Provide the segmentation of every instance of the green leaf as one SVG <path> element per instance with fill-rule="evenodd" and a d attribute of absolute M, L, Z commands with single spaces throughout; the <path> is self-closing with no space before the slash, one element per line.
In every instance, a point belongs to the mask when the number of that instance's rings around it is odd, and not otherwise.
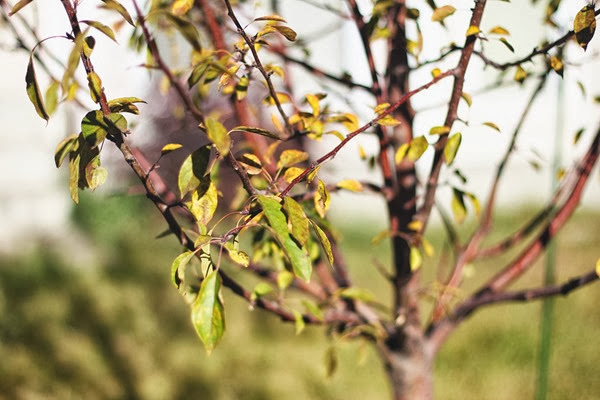
<path fill-rule="evenodd" d="M 185 274 L 185 268 L 190 261 L 195 255 L 195 253 L 191 251 L 186 251 L 176 257 L 172 264 L 171 269 L 171 280 L 175 287 L 179 288 L 184 278 Z"/>
<path fill-rule="evenodd" d="M 48 115 L 52 115 L 56 109 L 58 104 L 58 94 L 59 82 L 53 80 L 47 89 L 45 95 L 45 104 Z"/>
<path fill-rule="evenodd" d="M 315 231 L 320 242 L 324 250 L 326 255 L 329 262 L 333 267 L 334 263 L 334 258 L 330 241 L 325 233 L 314 221 L 310 221 L 312 226 Z"/>
<path fill-rule="evenodd" d="M 218 151 L 222 156 L 226 156 L 229 152 L 231 145 L 231 141 L 228 132 L 224 126 L 217 120 L 210 117 L 205 119 L 205 124 L 208 138 L 215 146 Z"/>
<path fill-rule="evenodd" d="M 217 271 L 212 270 L 206 277 L 202 283 L 200 291 L 192 307 L 191 317 L 195 330 L 202 341 L 209 355 L 221 339 L 225 330 L 224 307 L 219 297 L 219 293 L 221 286 L 221 278 Z"/>
<path fill-rule="evenodd" d="M 451 15 L 456 11 L 456 8 L 450 5 L 447 5 L 436 8 L 433 12 L 431 19 L 434 22 L 441 22 L 446 18 Z"/>
<path fill-rule="evenodd" d="M 287 40 L 292 41 L 292 42 L 296 40 L 297 34 L 294 30 L 286 26 L 278 25 L 272 25 L 272 27 L 285 37 Z"/>
<path fill-rule="evenodd" d="M 284 168 L 289 167 L 304 161 L 308 159 L 309 156 L 308 153 L 298 150 L 290 149 L 292 150 L 284 150 L 281 154 L 277 166 L 279 168 Z"/>
<path fill-rule="evenodd" d="M 302 206 L 289 196 L 285 196 L 283 200 L 284 200 L 283 208 L 288 217 L 288 220 L 291 225 L 291 232 L 293 236 L 302 247 L 306 243 L 310 235 L 309 230 L 309 221 L 304 212 Z"/>
<path fill-rule="evenodd" d="M 210 146 L 202 146 L 187 157 L 184 161 L 179 171 L 178 178 L 178 186 L 181 198 L 185 197 L 185 195 L 197 189 L 206 173 L 210 156 Z"/>
<path fill-rule="evenodd" d="M 15 14 L 24 7 L 31 3 L 34 0 L 20 0 L 19 2 L 15 4 L 11 10 L 8 15 L 11 16 Z"/>
<path fill-rule="evenodd" d="M 355 287 L 347 287 L 349 288 L 344 288 L 340 290 L 339 295 L 344 298 L 360 300 L 366 302 L 374 302 L 375 298 L 374 294 L 366 289 L 359 288 Z"/>
<path fill-rule="evenodd" d="M 461 224 L 465 220 L 467 213 L 466 207 L 464 201 L 464 192 L 457 189 L 453 189 L 453 193 L 451 205 L 452 210 L 457 223 Z"/>
<path fill-rule="evenodd" d="M 325 218 L 325 215 L 329 208 L 331 199 L 329 192 L 326 187 L 324 183 L 319 178 L 318 183 L 318 189 L 314 197 L 314 201 L 315 209 L 321 218 Z"/>
<path fill-rule="evenodd" d="M 41 95 L 39 86 L 36 77 L 33 60 L 33 54 L 30 54 L 29 61 L 26 74 L 26 88 L 27 94 L 30 100 L 34 106 L 37 113 L 40 117 L 47 121 L 49 120 L 49 116 L 45 108 L 42 96 Z"/>
<path fill-rule="evenodd" d="M 293 312 L 295 320 L 295 331 L 296 335 L 298 335 L 303 331 L 305 327 L 305 323 L 303 317 L 303 315 L 299 312 L 295 310 L 291 311 Z"/>
<path fill-rule="evenodd" d="M 61 141 L 57 146 L 55 153 L 55 164 L 57 168 L 61 166 L 65 158 L 73 149 L 77 145 L 78 135 L 74 134 L 66 138 Z"/>
<path fill-rule="evenodd" d="M 257 200 L 263 209 L 265 215 L 278 240 L 285 250 L 291 262 L 294 273 L 302 279 L 309 281 L 312 271 L 312 267 L 308 254 L 296 244 L 296 243 L 290 236 L 285 216 L 281 210 L 282 206 L 278 201 L 270 197 L 259 195 Z"/>
<path fill-rule="evenodd" d="M 101 98 L 102 88 L 102 83 L 100 77 L 93 71 L 87 75 L 88 85 L 90 91 L 90 95 L 94 103 L 99 103 Z"/>
<path fill-rule="evenodd" d="M 131 25 L 135 27 L 135 25 L 129 13 L 118 1 L 112 0 L 102 0 L 104 3 L 104 8 L 116 11 Z"/>
<path fill-rule="evenodd" d="M 207 225 L 213 217 L 218 205 L 218 192 L 216 187 L 213 182 L 210 181 L 210 176 L 205 176 L 199 186 L 198 190 L 194 190 L 191 197 L 191 201 L 185 203 L 187 208 L 188 208 L 198 223 L 203 226 Z"/>
<path fill-rule="evenodd" d="M 175 143 L 169 143 L 171 144 L 166 144 L 161 150 L 161 155 L 165 155 L 179 149 L 183 147 L 183 145 Z"/>
<path fill-rule="evenodd" d="M 229 131 L 231 132 L 230 133 L 235 131 L 240 132 L 248 132 L 253 133 L 272 138 L 274 139 L 281 140 L 277 135 L 267 130 L 261 128 L 245 126 L 238 126 Z"/>
<path fill-rule="evenodd" d="M 98 30 L 108 37 L 116 43 L 118 43 L 115 37 L 113 30 L 108 26 L 101 23 L 97 21 L 89 20 L 82 20 L 80 22 L 88 25 Z"/>
<path fill-rule="evenodd" d="M 318 306 L 317 304 L 310 300 L 302 300 L 302 303 L 306 309 L 309 313 L 314 315 L 317 318 L 322 321 L 324 320 L 324 316 L 322 311 Z"/>
<path fill-rule="evenodd" d="M 444 155 L 447 165 L 451 165 L 456 155 L 461 143 L 462 137 L 461 133 L 456 133 L 449 138 L 444 148 Z"/>
<path fill-rule="evenodd" d="M 413 162 L 418 160 L 422 156 L 429 146 L 428 142 L 424 136 L 420 136 L 411 140 L 407 154 L 408 159 Z"/>
<path fill-rule="evenodd" d="M 265 295 L 273 291 L 273 289 L 268 283 L 264 282 L 259 282 L 254 288 L 252 293 L 251 296 L 251 301 L 255 301 L 256 299 Z"/>
<path fill-rule="evenodd" d="M 282 270 L 284 271 L 279 272 L 277 276 L 277 284 L 279 288 L 279 289 L 283 290 L 290 286 L 293 280 L 294 276 L 292 273 L 286 270 Z"/>
<path fill-rule="evenodd" d="M 165 13 L 168 19 L 173 25 L 182 35 L 187 42 L 192 46 L 195 51 L 201 51 L 201 46 L 199 40 L 199 35 L 198 31 L 194 25 L 190 22 L 180 17 L 170 13 Z"/>
<path fill-rule="evenodd" d="M 577 42 L 585 51 L 589 42 L 590 42 L 594 35 L 596 26 L 594 4 L 586 4 L 577 14 L 574 20 L 574 30 Z"/>

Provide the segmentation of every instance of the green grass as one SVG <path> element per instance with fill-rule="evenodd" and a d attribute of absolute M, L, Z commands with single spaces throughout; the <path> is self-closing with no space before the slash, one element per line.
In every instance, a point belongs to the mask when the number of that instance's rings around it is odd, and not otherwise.
<path fill-rule="evenodd" d="M 169 281 L 169 266 L 180 249 L 171 238 L 153 239 L 164 228 L 159 218 L 142 198 L 111 198 L 100 201 L 84 196 L 81 206 L 75 209 L 73 219 L 85 236 L 58 249 L 41 246 L 33 252 L 0 259 L 0 399 L 137 399 L 385 399 L 389 394 L 382 368 L 372 348 L 364 343 L 328 337 L 323 328 L 308 327 L 301 335 L 295 335 L 293 324 L 282 324 L 277 318 L 259 310 L 249 311 L 247 304 L 225 290 L 227 333 L 212 355 L 207 356 L 191 325 L 187 305 Z M 476 313 L 459 328 L 440 352 L 435 367 L 436 399 L 533 399 L 541 302 L 490 307 Z M 597 334 L 600 329 L 600 287 L 596 284 L 556 301 L 550 383 L 550 399 L 593 399 L 600 391 L 596 365 L 600 355 Z M 367 245 L 378 229 L 343 227 L 344 248 L 354 281 L 374 292 L 386 303 L 391 291 L 373 264 L 375 258 L 384 266 L 389 266 L 389 247 L 384 242 L 373 249 Z M 560 281 L 592 268 L 598 256 L 598 239 L 594 228 L 600 224 L 600 215 L 588 212 L 577 215 L 560 236 L 557 250 Z M 475 265 L 465 288 L 473 288 L 499 266 L 498 262 Z M 506 215 L 499 219 L 499 231 L 508 232 L 525 218 L 527 211 Z M 339 367 L 331 378 L 325 377 L 325 355 L 333 347 Z M 424 284 L 433 285 L 436 259 L 427 261 L 423 269 Z M 541 281 L 541 272 L 527 273 L 521 286 L 534 286 Z M 443 235 L 434 230 L 429 239 L 439 248 Z"/>

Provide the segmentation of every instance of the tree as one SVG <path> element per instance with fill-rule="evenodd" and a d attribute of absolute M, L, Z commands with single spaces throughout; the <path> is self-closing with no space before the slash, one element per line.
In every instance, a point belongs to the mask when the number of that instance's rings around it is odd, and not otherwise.
<path fill-rule="evenodd" d="M 360 38 L 361 56 L 367 60 L 371 82 L 365 86 L 348 74 L 328 73 L 292 51 L 305 46 L 278 11 L 278 1 L 272 1 L 272 15 L 252 15 L 242 2 L 198 0 L 152 1 L 144 7 L 135 0 L 127 8 L 116 0 L 101 0 L 100 7 L 113 12 L 112 28 L 91 15 L 80 15 L 77 1 L 60 0 L 69 23 L 64 39 L 70 40 L 72 49 L 59 79 L 46 64 L 53 54 L 42 46 L 46 38 L 28 50 L 16 29 L 12 30 L 22 47 L 31 52 L 26 72 L 26 91 L 39 116 L 48 121 L 58 102 L 75 102 L 83 108 L 80 133 L 66 137 L 58 146 L 54 157 L 58 168 L 68 158 L 70 195 L 77 204 L 80 190 L 97 188 L 107 180 L 107 170 L 101 166 L 101 152 L 109 146 L 115 146 L 183 248 L 171 266 L 172 283 L 190 303 L 192 322 L 207 351 L 211 353 L 225 332 L 225 309 L 220 292 L 226 289 L 301 330 L 305 324 L 327 325 L 332 333 L 369 341 L 378 350 L 396 400 L 433 398 L 432 366 L 438 350 L 459 324 L 479 309 L 503 302 L 521 302 L 567 294 L 599 279 L 600 266 L 566 282 L 527 289 L 508 289 L 532 266 L 577 207 L 600 150 L 600 129 L 596 132 L 586 152 L 572 163 L 545 206 L 519 229 L 492 246 L 483 242 L 494 229 L 494 213 L 498 188 L 534 100 L 540 95 L 549 77 L 575 66 L 565 55 L 567 46 L 578 47 L 582 54 L 594 35 L 596 11 L 593 5 L 585 5 L 574 17 L 573 29 L 505 64 L 494 61 L 486 51 L 486 42 L 498 40 L 514 53 L 507 29 L 497 25 L 484 34 L 481 25 L 488 1 L 476 0 L 470 10 L 463 43 L 440 48 L 437 59 L 422 60 L 421 52 L 427 39 L 419 27 L 432 21 L 444 25 L 457 10 L 451 5 L 438 7 L 432 0 L 410 7 L 403 1 L 375 1 L 368 10 L 353 0 L 319 5 L 326 11 L 353 22 Z M 148 53 L 144 68 L 160 75 L 195 124 L 204 144 L 192 149 L 177 143 L 160 143 L 160 155 L 156 161 L 129 145 L 129 135 L 135 133 L 124 114 L 140 114 L 138 97 L 111 98 L 102 85 L 102 72 L 94 69 L 95 34 L 115 39 L 114 29 L 130 29 L 132 48 Z M 500 82 L 517 81 L 526 93 L 530 81 L 535 83 L 494 176 L 483 208 L 476 195 L 464 189 L 464 175 L 452 165 L 461 147 L 462 135 L 458 130 L 468 124 L 462 111 L 477 99 L 462 90 L 472 63 L 498 71 Z M 352 280 L 338 246 L 335 229 L 326 218 L 333 191 L 368 192 L 385 200 L 389 224 L 378 240 L 390 240 L 393 253 L 391 272 L 382 270 L 393 290 L 393 303 L 384 309 L 374 296 Z M 349 178 L 330 183 L 318 170 L 359 135 L 372 135 L 378 139 L 378 153 L 370 159 L 384 183 L 362 182 Z M 448 233 L 448 253 L 438 268 L 440 283 L 429 318 L 421 318 L 424 257 L 435 251 L 425 237 L 433 209 L 437 209 Z M 435 85 L 451 80 L 443 124 L 431 127 L 428 135 L 419 136 L 413 129 L 416 115 L 410 101 Z M 461 300 L 452 294 L 462 285 L 467 264 L 505 253 L 519 245 L 521 251 L 478 289 Z M 368 92 L 375 107 L 371 118 L 363 122 L 350 107 L 335 109 L 328 101 L 340 87 Z M 187 42 L 190 54 L 189 65 L 181 70 L 171 68 L 155 38 L 173 31 Z M 328 93 L 299 93 L 288 76 L 294 68 L 304 69 L 318 79 Z M 188 153 L 172 183 L 158 172 L 158 166 L 175 151 Z M 447 199 L 438 192 L 444 172 L 458 175 L 458 185 L 449 180 L 453 221 L 444 211 Z M 307 142 L 320 140 L 327 134 L 338 138 L 338 143 L 322 154 L 307 153 Z M 479 222 L 463 242 L 456 231 L 471 209 Z M 560 32 L 554 18 L 562 2 L 549 0 L 545 24 Z M 254 288 L 246 287 L 234 274 L 239 268 L 262 279 Z M 36 75 L 36 63 L 43 67 L 51 82 L 44 97 Z M 416 85 L 408 79 L 425 68 L 431 68 L 431 78 Z M 383 68 L 376 63 L 375 42 L 385 46 Z M 13 17 L 33 0 L 21 0 L 11 7 Z M 290 298 L 301 298 L 305 311 L 290 305 Z M 209 103 L 220 98 L 220 113 L 211 112 Z M 88 84 L 78 82 L 76 71 L 83 68 Z M 423 178 L 417 174 L 417 163 L 428 170 Z M 434 154 L 428 165 L 421 156 L 427 151 Z M 489 128 L 500 130 L 494 122 L 485 122 Z M 148 101 L 160 96 L 158 87 Z"/>

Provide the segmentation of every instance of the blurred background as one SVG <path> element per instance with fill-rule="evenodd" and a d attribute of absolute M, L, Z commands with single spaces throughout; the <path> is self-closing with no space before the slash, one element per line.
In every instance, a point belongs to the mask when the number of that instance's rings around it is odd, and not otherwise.
<path fill-rule="evenodd" d="M 24 76 L 29 54 L 15 48 L 15 35 L 5 20 L 0 20 L 0 119 L 0 360 L 0 399 L 190 399 L 295 399 L 386 398 L 388 390 L 379 360 L 366 343 L 327 336 L 322 328 L 310 328 L 295 336 L 294 327 L 256 310 L 226 292 L 227 332 L 221 345 L 208 357 L 190 322 L 188 307 L 169 281 L 169 267 L 180 249 L 172 238 L 155 239 L 165 226 L 145 198 L 128 190 L 131 180 L 117 155 L 107 148 L 102 159 L 109 170 L 108 183 L 94 193 L 85 193 L 76 207 L 68 196 L 68 171 L 55 169 L 53 155 L 57 143 L 68 134 L 77 133 L 82 110 L 62 105 L 47 125 L 37 116 L 26 95 Z M 496 239 L 516 228 L 539 208 L 551 190 L 553 154 L 558 147 L 565 167 L 585 149 L 598 125 L 598 108 L 589 100 L 600 93 L 597 57 L 600 41 L 595 37 L 584 56 L 574 45 L 567 49 L 579 63 L 565 69 L 565 78 L 552 77 L 528 121 L 501 192 Z M 436 365 L 436 396 L 441 399 L 500 399 L 531 398 L 534 392 L 541 303 L 498 306 L 475 315 L 458 330 L 442 351 Z M 497 75 L 473 59 L 466 90 L 474 96 L 473 107 L 459 110 L 470 123 L 462 128 L 463 144 L 456 162 L 469 178 L 466 188 L 485 199 L 490 180 L 533 85 L 504 84 L 489 90 Z M 600 287 L 593 285 L 556 302 L 549 399 L 593 399 L 600 391 L 597 373 Z M 364 245 L 386 226 L 383 203 L 367 195 L 335 195 L 332 201 L 331 219 L 339 224 L 353 279 L 372 291 L 387 296 L 386 283 L 372 265 L 389 265 L 389 248 L 383 243 L 373 248 Z M 296 31 L 310 43 L 312 63 L 330 72 L 351 71 L 356 80 L 369 84 L 364 62 L 357 56 L 357 38 L 352 25 L 300 0 L 285 0 L 279 11 Z M 129 32 L 125 28 L 118 34 L 119 45 L 98 35 L 93 60 L 110 97 L 136 96 L 149 101 L 146 110 L 160 110 L 162 100 L 146 98 L 159 81 L 137 66 L 145 60 L 127 49 Z M 559 281 L 589 270 L 598 258 L 600 217 L 597 167 L 580 209 L 558 238 L 557 253 Z M 499 43 L 486 44 L 490 57 L 503 62 L 528 53 L 547 32 L 530 30 L 543 18 L 544 8 L 490 1 L 482 31 L 499 24 L 509 29 L 516 56 Z M 456 1 L 457 13 L 447 21 L 448 31 L 433 23 L 421 27 L 425 40 L 422 59 L 435 59 L 442 44 L 462 41 L 472 1 Z M 358 143 L 373 154 L 377 143 L 368 136 L 350 145 L 324 168 L 332 179 L 351 178 L 378 181 L 378 174 L 356 160 Z M 64 34 L 67 21 L 59 2 L 43 1 L 28 6 L 21 16 L 34 24 L 40 37 Z M 439 85 L 414 98 L 413 106 L 419 111 L 416 130 L 426 134 L 431 126 L 442 124 L 449 86 Z M 372 100 L 360 93 L 351 92 L 330 101 L 342 108 L 349 98 L 364 123 L 372 113 Z M 475 287 L 514 254 L 470 269 L 466 290 Z M 157 137 L 143 110 L 131 140 L 140 146 Z M 568 28 L 584 1 L 573 1 L 560 6 L 561 22 Z M 306 92 L 317 91 L 320 85 L 298 69 L 293 76 Z M 65 60 L 69 51 L 67 40 L 49 40 L 45 45 Z M 542 261 L 520 284 L 526 288 L 542 281 Z M 247 17 L 267 13 L 268 2 L 250 2 L 246 10 Z M 433 284 L 439 253 L 423 269 L 424 282 Z M 428 238 L 438 249 L 443 245 L 442 229 L 434 223 Z M 89 0 L 81 2 L 80 15 L 95 16 L 97 3 Z M 427 67 L 412 76 L 414 88 L 431 79 Z M 581 128 L 587 128 L 578 144 L 573 146 L 573 135 Z M 311 150 L 320 155 L 331 143 L 326 140 Z M 499 125 L 501 133 L 480 125 L 487 120 Z M 414 1 L 427 22 L 428 7 Z M 428 151 L 420 164 L 426 171 L 431 155 Z M 38 68 L 38 77 L 45 88 L 48 80 Z M 327 372 L 336 359 L 337 371 L 330 377 Z M 465 232 L 477 222 L 471 214 Z M 577 81 L 585 85 L 586 94 L 582 94 Z M 183 62 L 172 54 L 172 63 Z M 27 34 L 18 23 L 19 34 Z"/>

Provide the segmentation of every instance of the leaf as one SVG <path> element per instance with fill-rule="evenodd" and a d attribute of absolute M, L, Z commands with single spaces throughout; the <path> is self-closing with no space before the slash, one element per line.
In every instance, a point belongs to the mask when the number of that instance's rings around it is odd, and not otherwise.
<path fill-rule="evenodd" d="M 514 47 L 509 43 L 507 39 L 503 38 L 500 38 L 499 41 L 501 42 L 513 53 L 515 52 Z"/>
<path fill-rule="evenodd" d="M 289 167 L 304 161 L 308 159 L 309 156 L 308 153 L 298 150 L 291 149 L 289 150 L 284 150 L 281 154 L 277 166 L 279 169 Z"/>
<path fill-rule="evenodd" d="M 246 96 L 248 91 L 249 81 L 250 83 L 248 76 L 244 75 L 238 82 L 235 87 L 236 95 L 236 99 L 239 101 L 243 100 Z"/>
<path fill-rule="evenodd" d="M 329 262 L 333 267 L 334 264 L 334 258 L 331 244 L 327 236 L 323 230 L 313 221 L 311 221 L 311 224 L 316 233 L 319 240 L 324 250 L 326 255 Z"/>
<path fill-rule="evenodd" d="M 349 288 L 344 288 L 339 291 L 339 296 L 344 298 L 360 300 L 366 302 L 371 302 L 375 301 L 375 297 L 373 293 L 366 289 L 355 287 L 347 287 Z"/>
<path fill-rule="evenodd" d="M 273 25 L 272 27 L 285 37 L 287 40 L 292 41 L 292 42 L 296 40 L 297 34 L 294 30 L 286 26 L 278 25 Z"/>
<path fill-rule="evenodd" d="M 377 120 L 377 124 L 378 124 L 382 126 L 391 126 L 391 127 L 399 125 L 401 122 L 392 116 L 388 115 L 384 117 Z"/>
<path fill-rule="evenodd" d="M 93 71 L 87 75 L 88 85 L 90 91 L 90 95 L 94 103 L 99 103 L 101 98 L 102 88 L 102 83 L 100 77 Z"/>
<path fill-rule="evenodd" d="M 30 100 L 34 106 L 37 113 L 40 117 L 47 121 L 49 120 L 49 116 L 45 108 L 42 96 L 41 95 L 39 86 L 36 77 L 33 61 L 33 54 L 30 54 L 29 61 L 26 73 L 26 88 L 27 94 Z"/>
<path fill-rule="evenodd" d="M 198 31 L 194 25 L 190 22 L 185 19 L 170 13 L 166 12 L 165 14 L 167 18 L 173 25 L 181 34 L 188 43 L 192 46 L 194 50 L 199 52 L 202 50 L 200 44 L 199 39 L 199 35 Z"/>
<path fill-rule="evenodd" d="M 320 109 L 319 98 L 313 94 L 306 94 L 306 101 L 308 102 L 312 109 L 314 117 L 318 117 L 320 114 Z"/>
<path fill-rule="evenodd" d="M 553 70 L 560 76 L 563 77 L 564 70 L 564 66 L 562 60 L 555 56 L 551 56 L 550 61 L 550 65 Z"/>
<path fill-rule="evenodd" d="M 224 308 L 219 296 L 219 292 L 221 287 L 221 278 L 216 270 L 212 270 L 202 282 L 201 288 L 195 301 L 192 306 L 191 316 L 194 327 L 198 335 L 202 341 L 209 355 L 221 339 L 225 331 Z"/>
<path fill-rule="evenodd" d="M 337 353 L 334 346 L 329 346 L 325 353 L 325 374 L 328 379 L 333 376 L 337 369 L 338 361 Z"/>
<path fill-rule="evenodd" d="M 429 134 L 432 135 L 442 135 L 447 134 L 450 132 L 450 128 L 446 126 L 435 126 L 431 128 Z"/>
<path fill-rule="evenodd" d="M 286 270 L 282 270 L 284 271 L 279 272 L 277 276 L 277 284 L 279 289 L 283 290 L 290 286 L 294 278 L 294 275 L 290 272 Z"/>
<path fill-rule="evenodd" d="M 461 133 L 456 133 L 450 137 L 446 143 L 444 150 L 444 155 L 447 165 L 451 165 L 456 155 L 461 143 L 462 137 Z"/>
<path fill-rule="evenodd" d="M 11 10 L 8 15 L 11 16 L 15 14 L 24 7 L 31 3 L 34 0 L 20 0 L 19 2 L 15 4 Z"/>
<path fill-rule="evenodd" d="M 466 207 L 464 201 L 464 192 L 457 189 L 453 189 L 453 194 L 451 203 L 451 207 L 456 221 L 460 224 L 465 220 L 467 212 Z"/>
<path fill-rule="evenodd" d="M 171 12 L 177 16 L 181 16 L 187 13 L 192 7 L 194 3 L 194 0 L 175 0 L 172 5 L 171 8 Z"/>
<path fill-rule="evenodd" d="M 279 140 L 282 140 L 277 135 L 267 130 L 261 128 L 246 126 L 238 126 L 230 130 L 230 133 L 235 131 L 242 132 L 246 132 L 253 133 L 268 137 Z"/>
<path fill-rule="evenodd" d="M 89 188 L 93 190 L 105 183 L 108 175 L 108 171 L 104 168 L 99 166 L 90 169 L 90 172 L 86 176 Z M 88 168 L 90 165 L 88 163 Z"/>
<path fill-rule="evenodd" d="M 465 92 L 464 91 L 461 95 L 461 98 L 466 102 L 469 107 L 471 107 L 472 103 L 472 97 L 469 93 Z"/>
<path fill-rule="evenodd" d="M 161 155 L 164 155 L 179 149 L 183 147 L 183 145 L 175 143 L 171 143 L 166 145 L 161 149 Z"/>
<path fill-rule="evenodd" d="M 210 222 L 217 208 L 218 202 L 218 191 L 214 183 L 210 181 L 210 176 L 205 176 L 199 186 L 199 188 L 192 193 L 191 201 L 186 203 L 186 205 L 199 224 L 205 226 Z"/>
<path fill-rule="evenodd" d="M 74 134 L 66 138 L 61 141 L 57 146 L 55 152 L 55 164 L 57 168 L 61 166 L 64 159 L 73 149 L 77 145 L 78 135 Z"/>
<path fill-rule="evenodd" d="M 312 266 L 308 254 L 295 243 L 290 236 L 285 216 L 281 211 L 281 204 L 276 200 L 270 197 L 259 195 L 257 200 L 262 207 L 269 224 L 275 233 L 277 239 L 286 251 L 291 263 L 295 274 L 306 281 L 309 281 L 312 271 Z"/>
<path fill-rule="evenodd" d="M 433 78 L 437 78 L 442 72 L 440 68 L 434 68 L 431 72 L 431 74 Z"/>
<path fill-rule="evenodd" d="M 268 15 L 255 18 L 253 21 L 275 21 L 285 23 L 287 23 L 287 21 L 282 17 L 278 15 L 274 14 L 272 15 Z"/>
<path fill-rule="evenodd" d="M 59 82 L 53 80 L 47 89 L 45 95 L 45 102 L 46 110 L 48 115 L 52 115 L 56 109 L 58 104 L 58 94 Z"/>
<path fill-rule="evenodd" d="M 108 101 L 108 105 L 111 112 L 114 113 L 127 112 L 135 114 L 139 114 L 139 110 L 134 103 L 146 103 L 145 101 L 140 99 L 136 97 L 123 97 L 121 98 L 116 98 Z"/>
<path fill-rule="evenodd" d="M 232 261 L 244 267 L 248 267 L 250 260 L 248 255 L 245 252 L 238 250 L 232 242 L 227 242 L 224 246 L 228 253 L 228 254 Z"/>
<path fill-rule="evenodd" d="M 127 121 L 121 114 L 115 113 L 111 114 L 108 116 L 104 116 L 102 112 L 98 110 L 88 112 L 81 122 L 81 132 L 87 143 L 92 147 L 97 146 L 104 141 L 108 133 L 116 130 L 120 132 L 125 132 L 127 129 Z"/>
<path fill-rule="evenodd" d="M 113 30 L 108 26 L 101 23 L 97 21 L 89 20 L 82 20 L 81 23 L 84 23 L 98 30 L 108 37 L 116 43 L 118 43 L 115 37 Z"/>
<path fill-rule="evenodd" d="M 514 75 L 514 80 L 519 83 L 523 83 L 527 76 L 528 75 L 526 70 L 525 70 L 519 65 L 518 65 Z"/>
<path fill-rule="evenodd" d="M 231 141 L 228 132 L 224 126 L 216 119 L 209 117 L 205 119 L 205 124 L 208 138 L 214 144 L 218 151 L 222 156 L 226 156 L 229 152 L 231 145 Z"/>
<path fill-rule="evenodd" d="M 465 35 L 467 37 L 471 36 L 476 35 L 481 32 L 479 27 L 472 25 L 470 25 Z"/>
<path fill-rule="evenodd" d="M 185 197 L 188 193 L 196 190 L 207 171 L 208 164 L 210 156 L 210 146 L 202 146 L 187 157 L 180 168 L 178 176 L 178 186 L 181 198 Z"/>
<path fill-rule="evenodd" d="M 118 1 L 112 0 L 102 0 L 104 4 L 103 8 L 104 8 L 116 11 L 131 25 L 135 27 L 135 25 L 129 13 Z"/>
<path fill-rule="evenodd" d="M 296 178 L 304 172 L 304 168 L 292 167 L 287 169 L 286 170 L 284 174 L 284 180 L 289 183 L 290 183 Z"/>
<path fill-rule="evenodd" d="M 488 31 L 489 34 L 506 35 L 510 35 L 510 33 L 508 30 L 501 26 L 495 26 Z"/>
<path fill-rule="evenodd" d="M 573 144 L 576 145 L 580 139 L 585 130 L 585 128 L 580 128 L 575 134 L 573 138 Z"/>
<path fill-rule="evenodd" d="M 181 283 L 183 280 L 185 268 L 192 258 L 194 257 L 195 253 L 191 251 L 186 251 L 176 257 L 171 266 L 171 280 L 175 287 L 179 288 Z"/>
<path fill-rule="evenodd" d="M 363 190 L 363 185 L 358 181 L 351 179 L 345 179 L 338 182 L 337 185 L 338 188 L 345 189 L 354 192 L 362 192 Z"/>
<path fill-rule="evenodd" d="M 303 305 L 309 313 L 314 315 L 314 316 L 320 320 L 324 320 L 324 316 L 323 313 L 316 303 L 310 300 L 302 300 Z"/>
<path fill-rule="evenodd" d="M 80 162 L 81 158 L 80 154 L 76 154 L 70 158 L 69 167 L 69 185 L 70 195 L 75 204 L 78 204 L 79 199 L 78 196 L 79 188 L 78 183 L 79 185 L 79 180 Z"/>
<path fill-rule="evenodd" d="M 325 215 L 329 208 L 330 204 L 330 195 L 324 183 L 319 178 L 318 183 L 318 189 L 314 197 L 314 201 L 315 209 L 321 218 L 325 218 Z"/>
<path fill-rule="evenodd" d="M 574 30 L 577 42 L 585 51 L 589 42 L 590 42 L 594 35 L 596 26 L 595 13 L 593 4 L 586 4 L 577 14 L 574 20 Z"/>
<path fill-rule="evenodd" d="M 436 8 L 433 12 L 431 19 L 434 22 L 441 22 L 446 18 L 451 15 L 456 11 L 456 8 L 450 5 L 447 5 Z"/>
<path fill-rule="evenodd" d="M 404 159 L 409 149 L 410 144 L 409 143 L 405 143 L 401 145 L 400 145 L 397 150 L 394 157 L 396 165 L 400 165 Z"/>
<path fill-rule="evenodd" d="M 488 121 L 486 122 L 484 122 L 483 125 L 487 126 L 497 131 L 497 132 L 501 132 L 500 128 L 495 123 Z"/>
<path fill-rule="evenodd" d="M 411 140 L 407 154 L 407 158 L 412 162 L 417 161 L 428 148 L 429 144 L 424 136 L 420 136 Z"/>
<path fill-rule="evenodd" d="M 423 222 L 419 220 L 414 220 L 407 224 L 407 227 L 411 230 L 416 232 L 420 231 L 423 227 Z"/>
<path fill-rule="evenodd" d="M 422 266 L 423 258 L 421 252 L 418 247 L 412 246 L 411 245 L 410 250 L 409 260 L 411 271 L 413 272 L 417 271 Z"/>
<path fill-rule="evenodd" d="M 306 243 L 310 235 L 309 230 L 309 221 L 305 214 L 301 205 L 292 198 L 285 195 L 283 208 L 288 216 L 288 220 L 291 225 L 291 232 L 293 236 L 302 247 Z"/>
<path fill-rule="evenodd" d="M 600 258 L 599 258 L 596 263 L 596 266 L 595 271 L 597 276 L 600 277 Z"/>
<path fill-rule="evenodd" d="M 295 320 L 295 331 L 296 335 L 298 335 L 303 331 L 305 327 L 305 323 L 303 317 L 301 313 L 295 310 L 291 311 L 293 312 Z"/>
<path fill-rule="evenodd" d="M 251 301 L 255 301 L 257 298 L 265 295 L 273 291 L 273 289 L 268 283 L 264 282 L 259 282 L 254 288 L 252 293 L 251 296 Z"/>

